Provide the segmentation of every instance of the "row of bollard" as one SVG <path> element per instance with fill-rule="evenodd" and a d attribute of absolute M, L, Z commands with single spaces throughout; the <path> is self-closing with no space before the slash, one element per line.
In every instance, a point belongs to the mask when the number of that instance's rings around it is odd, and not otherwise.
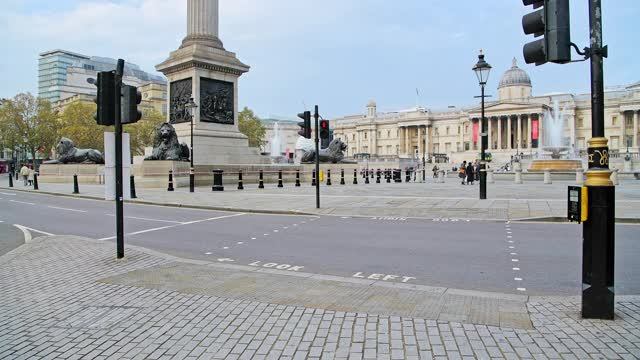
<path fill-rule="evenodd" d="M 367 169 L 362 171 L 365 184 L 371 184 L 370 179 L 374 179 L 377 184 L 382 183 L 383 176 L 387 183 L 395 182 L 402 183 L 402 169 L 383 169 L 371 170 Z M 224 191 L 223 180 L 224 170 L 213 170 L 213 184 L 212 191 Z M 169 170 L 169 175 L 167 191 L 171 192 L 175 191 L 173 171 Z M 264 189 L 264 171 L 259 169 L 258 184 L 258 189 Z M 243 172 L 241 169 L 238 173 L 238 190 L 244 190 Z M 284 188 L 283 171 L 279 169 L 277 187 Z M 341 168 L 339 185 L 346 185 L 345 174 L 345 170 Z M 326 186 L 332 186 L 331 169 L 327 169 Z M 301 187 L 300 170 L 296 170 L 295 187 Z M 312 170 L 312 177 L 311 186 L 316 186 L 317 181 L 321 181 L 319 180 L 315 170 Z M 354 168 L 353 177 L 353 184 L 358 185 L 358 170 Z M 411 173 L 407 170 L 405 181 L 410 183 L 411 177 Z M 190 176 L 194 175 L 190 173 Z"/>

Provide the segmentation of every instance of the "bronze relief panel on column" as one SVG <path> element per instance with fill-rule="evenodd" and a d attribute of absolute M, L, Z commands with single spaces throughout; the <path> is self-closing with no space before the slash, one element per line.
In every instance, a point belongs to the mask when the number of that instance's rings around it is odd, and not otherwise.
<path fill-rule="evenodd" d="M 201 101 L 200 110 L 200 121 L 213 123 L 234 125 L 234 83 L 204 78 L 200 78 L 200 97 Z"/>
<path fill-rule="evenodd" d="M 185 106 L 189 103 L 189 101 L 192 96 L 192 78 L 182 79 L 184 80 L 175 81 L 170 84 L 170 123 L 173 124 L 189 122 L 191 118 L 188 110 Z"/>

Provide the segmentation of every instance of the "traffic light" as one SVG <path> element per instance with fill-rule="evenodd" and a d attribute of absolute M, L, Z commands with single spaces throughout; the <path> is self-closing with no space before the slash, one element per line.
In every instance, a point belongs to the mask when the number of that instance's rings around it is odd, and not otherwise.
<path fill-rule="evenodd" d="M 321 120 L 319 124 L 320 129 L 319 132 L 319 137 L 324 140 L 329 139 L 330 135 L 330 126 L 328 121 L 326 120 Z"/>
<path fill-rule="evenodd" d="M 122 90 L 121 117 L 122 124 L 132 124 L 138 122 L 142 117 L 142 113 L 138 110 L 138 106 L 142 100 L 142 95 L 135 86 L 123 85 Z"/>
<path fill-rule="evenodd" d="M 563 64 L 571 61 L 570 17 L 570 13 L 569 0 L 523 0 L 524 5 L 533 5 L 533 9 L 539 9 L 532 13 L 525 15 L 522 19 L 522 24 L 525 35 L 534 34 L 535 37 L 544 36 L 541 39 L 525 44 L 523 51 L 526 64 L 534 63 L 538 66 L 548 62 Z"/>
<path fill-rule="evenodd" d="M 97 88 L 97 95 L 94 101 L 97 105 L 97 111 L 94 115 L 94 119 L 96 120 L 98 125 L 109 126 L 115 125 L 115 89 L 116 85 L 114 72 L 108 71 L 110 72 L 99 72 L 97 75 L 97 80 L 93 83 Z"/>
<path fill-rule="evenodd" d="M 305 112 L 298 114 L 298 117 L 304 120 L 303 122 L 299 122 L 298 124 L 301 128 L 298 133 L 299 135 L 308 139 L 311 139 L 312 128 L 311 125 L 311 115 L 310 111 L 305 111 Z"/>

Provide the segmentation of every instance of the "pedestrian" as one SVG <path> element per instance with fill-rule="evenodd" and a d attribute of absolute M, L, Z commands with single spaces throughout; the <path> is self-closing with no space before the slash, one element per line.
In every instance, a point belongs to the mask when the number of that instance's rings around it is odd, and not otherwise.
<path fill-rule="evenodd" d="M 434 165 L 433 170 L 432 168 L 433 174 L 433 178 L 437 178 L 438 176 L 438 171 L 439 169 L 437 165 Z"/>
<path fill-rule="evenodd" d="M 472 163 L 470 162 L 469 162 L 466 169 L 467 181 L 467 185 L 473 185 L 475 179 L 474 178 L 474 167 Z"/>
<path fill-rule="evenodd" d="M 28 181 L 28 185 L 31 186 L 33 185 L 34 177 L 35 170 L 31 167 L 29 167 Z"/>
<path fill-rule="evenodd" d="M 24 184 L 24 186 L 28 186 L 28 184 L 29 168 L 24 163 L 20 170 L 20 174 L 23 178 Z"/>
<path fill-rule="evenodd" d="M 464 163 L 463 163 L 460 168 L 459 171 L 459 178 L 461 178 L 461 184 L 464 185 L 465 185 L 465 177 L 466 179 L 465 168 Z"/>

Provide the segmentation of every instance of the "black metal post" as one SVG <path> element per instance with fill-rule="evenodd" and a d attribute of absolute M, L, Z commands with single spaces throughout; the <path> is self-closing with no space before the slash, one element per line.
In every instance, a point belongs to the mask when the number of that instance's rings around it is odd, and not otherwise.
<path fill-rule="evenodd" d="M 296 178 L 295 187 L 299 187 L 301 186 L 300 179 L 300 171 L 298 168 L 296 171 Z"/>
<path fill-rule="evenodd" d="M 79 194 L 79 186 L 78 179 L 77 175 L 74 174 L 73 176 L 74 186 L 73 194 Z"/>
<path fill-rule="evenodd" d="M 315 168 L 316 174 L 320 174 L 319 163 L 319 108 L 317 104 L 315 107 L 314 119 L 315 117 Z M 320 206 L 320 183 L 319 178 L 316 182 L 316 206 L 319 210 Z"/>
<path fill-rule="evenodd" d="M 115 146 L 116 178 L 115 182 L 116 188 L 116 225 L 117 259 L 124 259 L 124 219 L 123 206 L 124 202 L 123 195 L 123 188 L 122 141 L 121 105 L 122 95 L 122 81 L 125 62 L 120 58 L 117 63 L 115 82 L 115 142 Z"/>
<path fill-rule="evenodd" d="M 195 175 L 193 165 L 190 169 L 189 177 L 190 179 L 190 191 L 191 193 L 195 192 Z"/>
<path fill-rule="evenodd" d="M 34 171 L 34 175 L 33 182 L 34 190 L 39 190 L 38 179 L 38 172 L 36 171 Z"/>
<path fill-rule="evenodd" d="M 284 187 L 283 185 L 282 170 L 279 170 L 278 173 L 278 183 L 277 187 L 279 188 L 283 188 Z"/>
<path fill-rule="evenodd" d="M 244 190 L 243 181 L 243 171 L 241 170 L 239 170 L 238 177 L 238 190 Z"/>
<path fill-rule="evenodd" d="M 481 136 L 481 151 L 480 176 L 480 185 L 479 189 L 480 193 L 479 196 L 481 200 L 487 199 L 486 190 L 487 190 L 486 183 L 486 151 L 488 140 L 487 127 L 487 123 L 485 117 L 485 85 L 481 83 L 481 129 L 482 127 Z"/>
<path fill-rule="evenodd" d="M 424 155 L 423 156 L 422 162 L 423 164 L 423 169 L 422 178 L 423 182 L 426 182 L 426 159 Z"/>
<path fill-rule="evenodd" d="M 344 185 L 346 184 L 344 174 L 344 169 L 341 169 L 341 178 L 340 185 Z"/>
<path fill-rule="evenodd" d="M 259 170 L 259 189 L 263 189 L 265 188 L 264 183 L 264 179 L 263 170 Z"/>
<path fill-rule="evenodd" d="M 135 185 L 135 177 L 134 175 L 130 175 L 130 195 L 131 199 L 136 199 L 137 197 Z"/>
<path fill-rule="evenodd" d="M 379 169 L 377 169 L 376 174 L 376 183 L 379 184 L 381 183 L 381 170 Z"/>
<path fill-rule="evenodd" d="M 604 88 L 603 61 L 606 56 L 607 47 L 603 47 L 602 30 L 602 15 L 601 0 L 589 0 L 591 52 L 591 75 L 592 137 L 589 141 L 588 152 L 588 169 L 585 184 L 588 190 L 588 219 L 583 223 L 582 310 L 582 317 L 592 319 L 604 319 L 613 320 L 615 316 L 614 270 L 615 266 L 615 187 L 610 178 L 608 140 L 605 136 L 604 115 Z"/>
<path fill-rule="evenodd" d="M 169 178 L 167 191 L 172 192 L 176 189 L 174 189 L 173 178 L 173 172 L 171 169 L 169 172 Z"/>
<path fill-rule="evenodd" d="M 357 185 L 358 184 L 357 169 L 354 169 L 353 182 L 354 185 Z"/>
<path fill-rule="evenodd" d="M 370 184 L 369 175 L 369 169 L 366 169 L 365 174 L 365 184 Z"/>
<path fill-rule="evenodd" d="M 331 169 L 328 169 L 327 172 L 327 180 L 326 185 L 328 186 L 332 186 L 331 177 Z"/>
<path fill-rule="evenodd" d="M 311 186 L 314 187 L 316 186 L 316 170 L 313 170 L 312 173 L 312 181 Z"/>
<path fill-rule="evenodd" d="M 9 181 L 9 187 L 12 188 L 14 187 L 13 180 L 13 173 L 11 171 L 8 173 Z"/>

